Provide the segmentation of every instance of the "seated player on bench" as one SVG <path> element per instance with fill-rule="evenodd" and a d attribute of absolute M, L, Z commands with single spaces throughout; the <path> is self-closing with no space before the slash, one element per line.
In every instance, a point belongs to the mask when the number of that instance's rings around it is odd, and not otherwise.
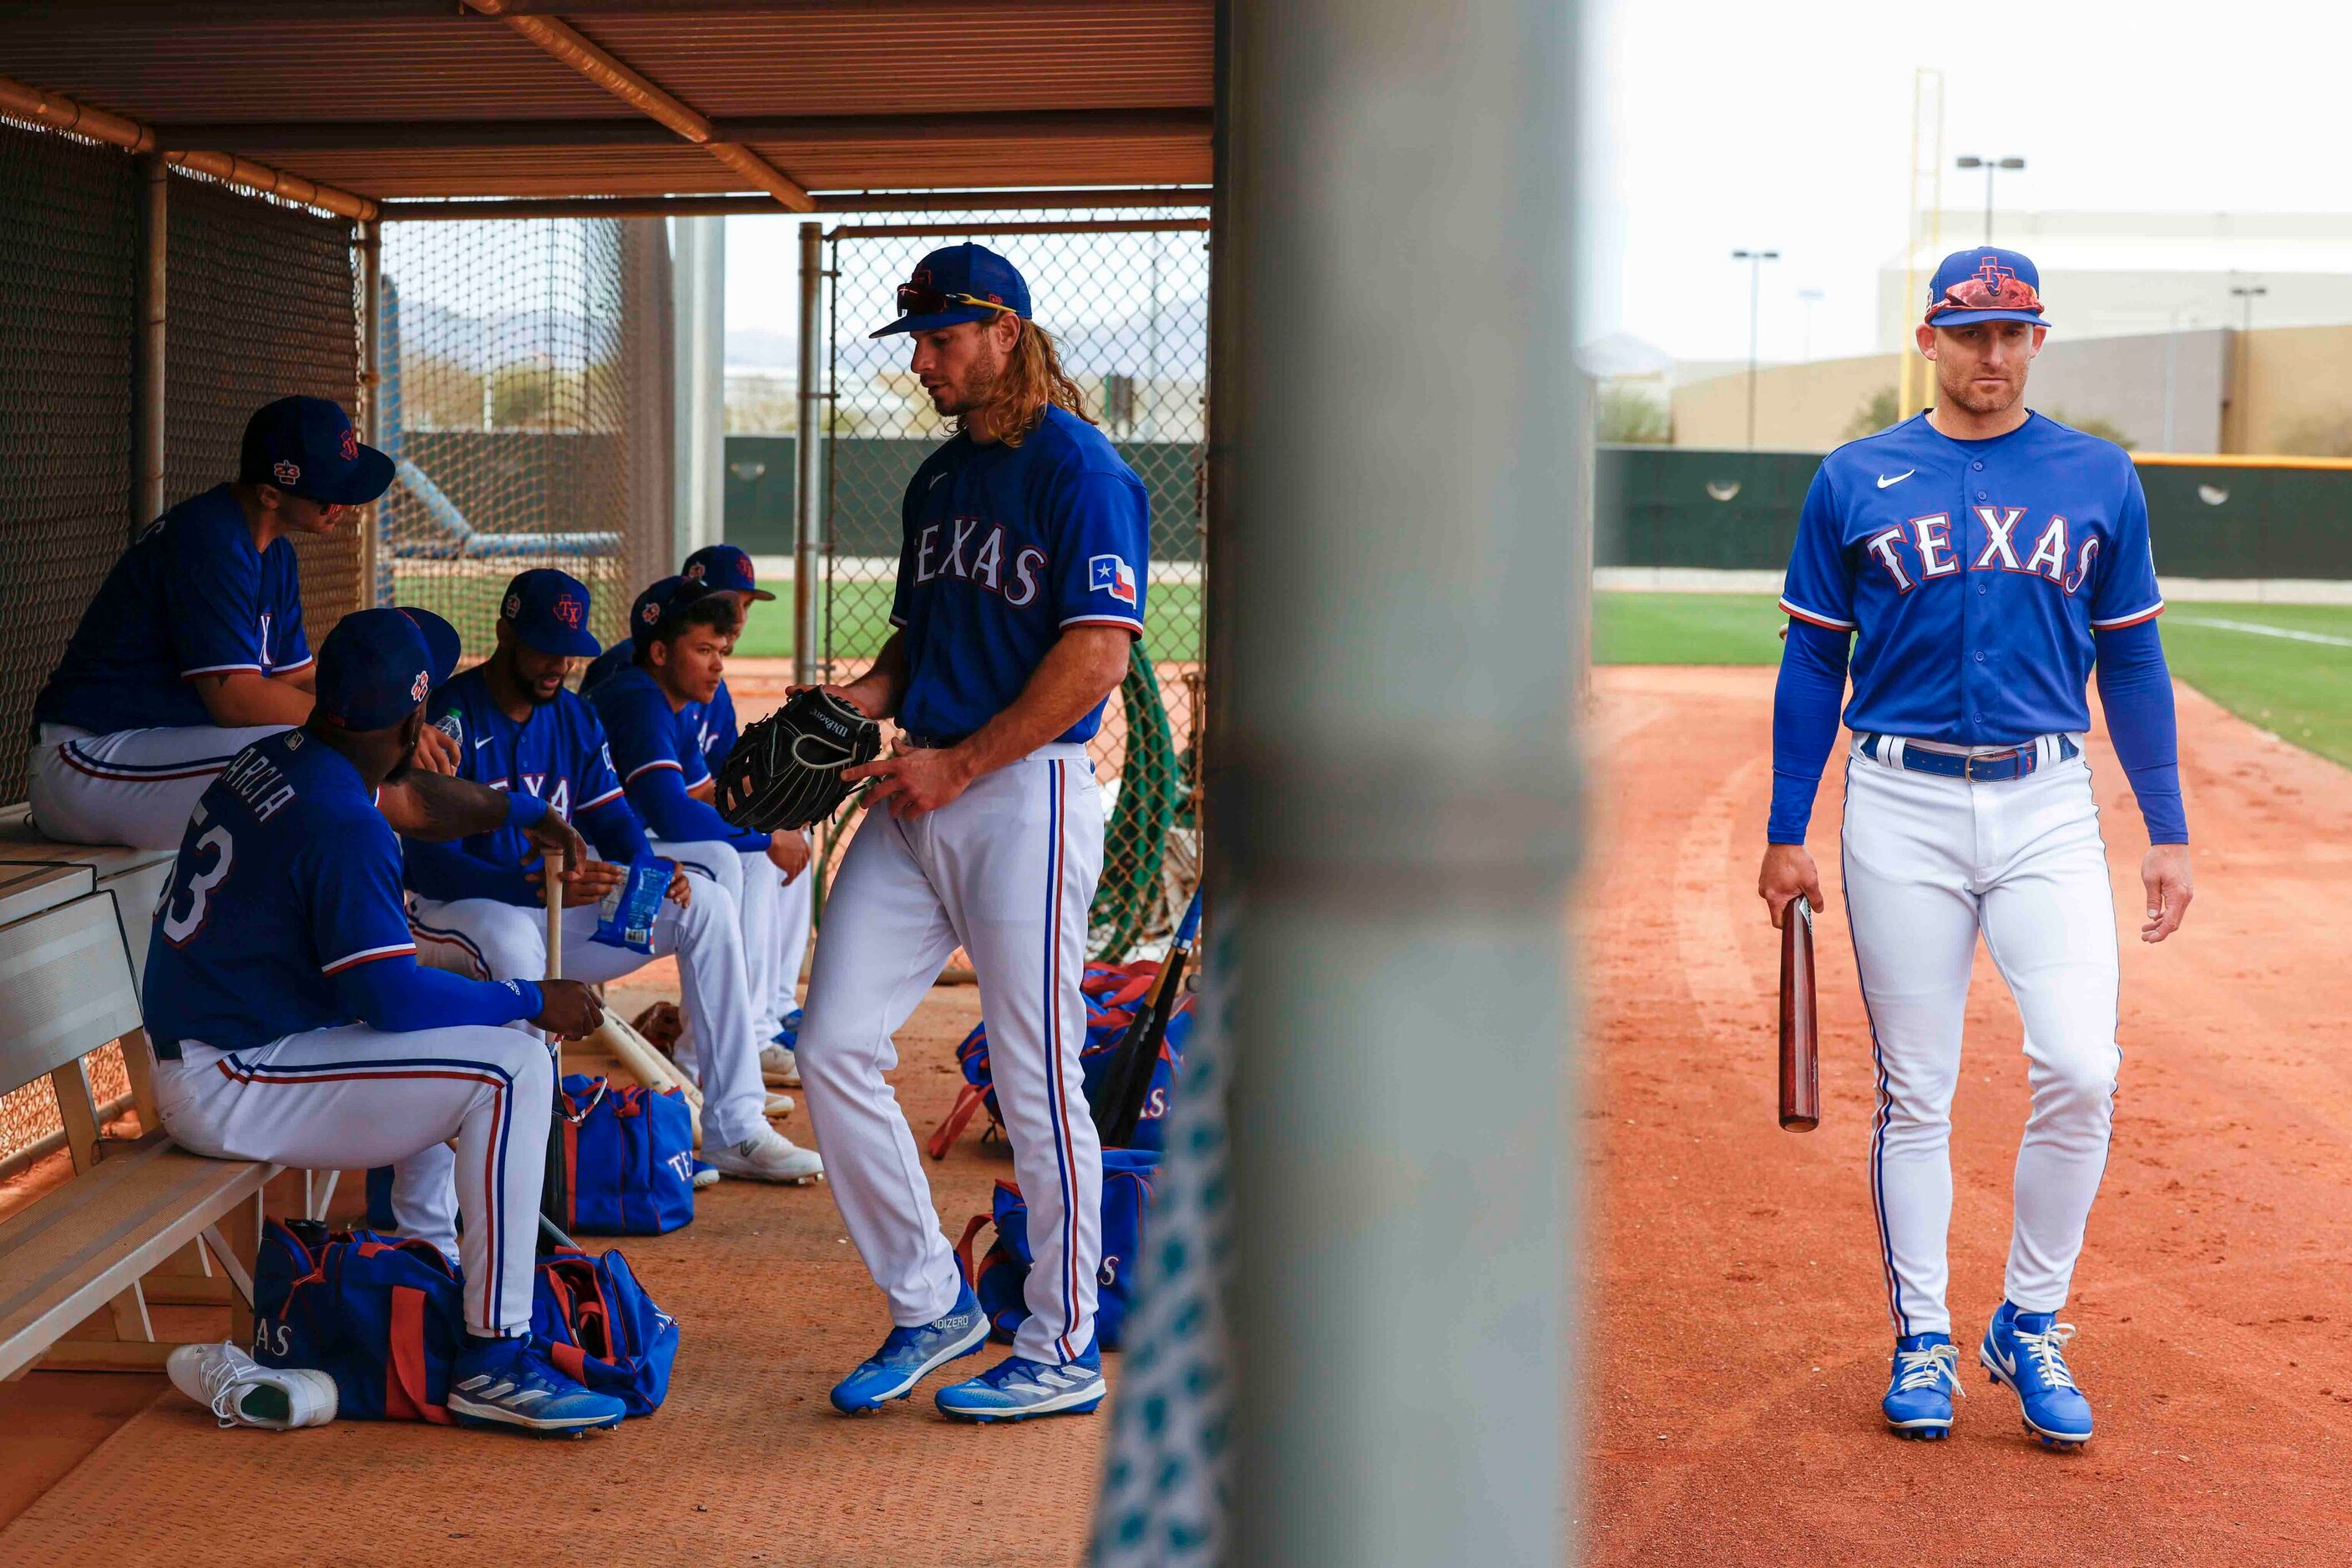
<path fill-rule="evenodd" d="M 796 990 L 811 932 L 814 879 L 801 877 L 811 858 L 807 834 L 798 833 L 776 840 L 771 858 L 783 875 L 772 918 L 763 918 L 747 900 L 743 907 L 747 965 L 761 1011 L 761 1068 L 768 1083 L 796 1088 L 801 1082 L 794 1053 L 801 1015 Z M 633 635 L 644 626 L 639 612 L 648 598 L 664 602 L 682 581 L 727 597 L 736 610 L 737 626 L 725 641 L 722 657 L 730 657 L 754 602 L 772 601 L 775 595 L 759 588 L 751 560 L 739 546 L 713 544 L 688 555 L 679 576 L 659 580 L 641 595 L 631 619 Z M 691 736 L 705 765 L 703 782 L 688 784 L 688 794 L 706 802 L 714 796 L 710 777 L 740 738 L 735 710 L 728 683 L 721 673 L 709 700 L 690 701 L 677 710 L 678 722 Z M 592 698 L 605 680 L 632 666 L 636 654 L 633 643 L 614 645 L 591 664 L 582 681 L 582 693 Z M 772 971 L 772 990 L 761 992 L 761 968 Z"/>
<path fill-rule="evenodd" d="M 697 1037 L 704 1100 L 701 1158 L 727 1176 L 799 1184 L 819 1175 L 823 1163 L 769 1126 L 735 901 L 723 887 L 698 872 L 679 868 L 651 927 L 651 952 L 594 942 L 603 898 L 625 879 L 631 861 L 652 853 L 640 821 L 625 797 L 595 710 L 563 685 L 577 660 L 594 655 L 588 589 L 559 570 L 522 572 L 507 585 L 491 657 L 432 693 L 431 721 L 458 742 L 460 777 L 544 800 L 551 813 L 574 821 L 606 860 L 567 866 L 561 878 L 565 973 L 596 984 L 620 978 L 657 956 L 677 955 L 685 1007 Z M 411 921 L 424 963 L 476 975 L 546 973 L 542 861 L 523 836 L 503 828 L 448 843 L 409 842 L 406 869 Z M 395 1166 L 392 1201 L 399 1229 L 446 1247 L 453 1223 L 448 1152 L 429 1150 Z"/>
<path fill-rule="evenodd" d="M 806 868 L 806 837 L 797 830 L 763 834 L 733 828 L 709 802 L 711 777 L 689 719 L 721 682 L 724 651 L 739 623 L 729 595 L 703 591 L 692 579 L 664 579 L 637 598 L 630 617 L 634 661 L 590 690 L 589 699 L 602 719 L 628 800 L 653 836 L 656 850 L 710 877 L 736 897 L 741 913 L 747 981 L 761 1020 L 754 1027 L 759 1038 L 772 1035 L 777 1022 L 760 1006 L 777 991 L 775 967 L 783 952 L 779 916 L 787 881 Z M 768 1073 L 768 1058 L 782 1047 L 762 1049 L 762 1073 Z"/>
<path fill-rule="evenodd" d="M 35 704 L 36 735 L 26 763 L 33 823 L 53 840 L 164 849 L 177 845 L 194 803 L 233 756 L 253 741 L 304 721 L 312 708 L 314 670 L 304 626 L 293 535 L 324 536 L 388 487 L 394 468 L 386 456 L 360 443 L 344 410 L 328 399 L 289 396 L 268 404 L 251 416 L 244 435 L 237 479 L 176 504 L 149 526 L 112 567 Z M 422 742 L 417 764 L 446 773 L 455 764 L 436 735 Z M 397 820 L 401 803 L 384 803 Z"/>
<path fill-rule="evenodd" d="M 569 1038 L 588 1033 L 602 1015 L 591 991 L 578 981 L 468 980 L 419 967 L 401 898 L 401 842 L 372 803 L 375 789 L 410 768 L 433 671 L 423 634 L 401 611 L 377 608 L 347 616 L 326 639 L 318 665 L 317 704 L 302 729 L 277 732 L 243 749 L 198 800 L 157 913 L 143 988 L 163 1124 L 176 1142 L 199 1154 L 329 1170 L 398 1162 L 455 1138 L 467 1339 L 452 1373 L 446 1406 L 462 1419 L 550 1431 L 614 1426 L 625 1407 L 560 1373 L 529 1333 L 541 1194 L 553 1092 L 547 1047 L 507 1025 L 527 1024 Z M 487 805 L 486 816 L 560 846 L 573 839 L 537 805 L 444 782 L 442 794 Z"/>

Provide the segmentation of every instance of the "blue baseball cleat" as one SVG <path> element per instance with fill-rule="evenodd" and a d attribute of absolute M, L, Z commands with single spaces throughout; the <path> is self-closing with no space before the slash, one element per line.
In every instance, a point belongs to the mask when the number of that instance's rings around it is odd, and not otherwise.
<path fill-rule="evenodd" d="M 446 1394 L 446 1409 L 468 1424 L 510 1426 L 539 1432 L 572 1432 L 618 1426 L 626 1412 L 620 1399 L 592 1392 L 554 1367 L 533 1337 L 526 1335 L 469 1344 L 456 1357 Z"/>
<path fill-rule="evenodd" d="M 1092 1346 L 1076 1361 L 1056 1365 L 1013 1355 L 981 1375 L 940 1389 L 934 1398 L 939 1410 L 949 1417 L 978 1423 L 1013 1421 L 1056 1414 L 1087 1414 L 1097 1408 L 1107 1392 L 1098 1349 Z"/>
<path fill-rule="evenodd" d="M 1953 1395 L 1964 1394 L 1957 1370 L 1958 1352 L 1948 1333 L 1930 1332 L 1899 1338 L 1892 1360 L 1890 1385 L 1881 1404 L 1885 1420 L 1897 1436 L 1909 1439 L 1939 1440 L 1948 1436 L 1953 1421 Z"/>
<path fill-rule="evenodd" d="M 2007 1385 L 2020 1396 L 2024 1426 L 2046 1447 L 2061 1449 L 2078 1448 L 2093 1436 L 2093 1415 L 2087 1401 L 2076 1386 L 2062 1351 L 2075 1331 L 2073 1325 L 2054 1322 L 2054 1313 L 2025 1313 L 2005 1300 L 1995 1315 L 1979 1347 L 1979 1357 L 1994 1383 Z"/>
<path fill-rule="evenodd" d="M 969 1285 L 964 1285 L 951 1311 L 930 1323 L 910 1328 L 894 1328 L 876 1353 L 834 1387 L 829 1396 L 835 1407 L 846 1415 L 870 1413 L 891 1400 L 906 1398 L 921 1377 L 948 1362 L 977 1352 L 986 1341 L 991 1328 Z"/>

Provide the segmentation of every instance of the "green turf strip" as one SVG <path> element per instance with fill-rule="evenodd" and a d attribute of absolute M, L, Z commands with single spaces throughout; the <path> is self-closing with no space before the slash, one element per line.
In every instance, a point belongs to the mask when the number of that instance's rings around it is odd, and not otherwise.
<path fill-rule="evenodd" d="M 2176 676 L 2244 719 L 2324 756 L 2352 764 L 2352 606 L 2186 602 L 2168 608 L 2160 622 L 2168 662 Z M 1604 593 L 1596 595 L 1593 643 L 1596 664 L 1770 665 L 1779 663 L 1780 616 L 1769 595 Z"/>

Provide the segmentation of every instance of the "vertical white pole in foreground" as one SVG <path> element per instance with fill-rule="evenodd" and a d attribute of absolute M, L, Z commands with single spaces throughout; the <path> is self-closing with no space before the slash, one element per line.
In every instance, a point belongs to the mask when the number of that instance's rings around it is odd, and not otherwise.
<path fill-rule="evenodd" d="M 819 670 L 821 616 L 819 577 L 825 553 L 822 434 L 829 428 L 829 409 L 820 384 L 824 360 L 820 351 L 825 328 L 823 313 L 823 224 L 810 221 L 799 226 L 799 272 L 800 296 L 794 502 L 794 680 L 800 684 L 814 684 L 825 678 Z"/>
<path fill-rule="evenodd" d="M 1575 1468 L 1570 1277 L 1577 1229 L 1568 902 L 1578 831 L 1572 736 L 1585 509 L 1574 467 L 1583 406 L 1571 353 L 1570 205 L 1577 5 L 1558 0 L 1263 0 L 1232 5 L 1220 310 L 1244 313 L 1215 414 L 1225 473 L 1231 659 L 1213 668 L 1227 712 L 1215 840 L 1227 847 L 1216 918 L 1235 922 L 1234 1167 L 1237 1560 L 1257 1565 L 1552 1564 L 1569 1554 Z"/>
<path fill-rule="evenodd" d="M 678 490 L 675 522 L 678 558 L 704 546 L 723 542 L 724 467 L 725 217 L 684 217 L 675 220 L 676 249 L 673 273 L 677 290 L 677 464 Z"/>

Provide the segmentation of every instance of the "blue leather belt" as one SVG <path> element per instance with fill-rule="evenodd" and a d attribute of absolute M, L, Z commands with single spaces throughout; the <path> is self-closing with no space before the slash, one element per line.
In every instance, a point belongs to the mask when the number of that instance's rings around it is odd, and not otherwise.
<path fill-rule="evenodd" d="M 968 736 L 946 737 L 908 733 L 905 737 L 906 743 L 912 749 L 949 749 L 961 743 Z"/>
<path fill-rule="evenodd" d="M 1908 770 L 1975 783 L 2011 782 L 2032 774 L 2039 766 L 2039 744 L 2031 742 L 2003 751 L 1986 753 L 1958 753 L 1906 745 L 1900 749 L 1900 765 Z M 1884 762 L 1880 749 L 1886 737 L 1866 733 L 1860 738 L 1864 753 L 1874 762 Z M 2066 734 L 2057 736 L 2060 760 L 2072 760 L 2080 751 Z"/>

